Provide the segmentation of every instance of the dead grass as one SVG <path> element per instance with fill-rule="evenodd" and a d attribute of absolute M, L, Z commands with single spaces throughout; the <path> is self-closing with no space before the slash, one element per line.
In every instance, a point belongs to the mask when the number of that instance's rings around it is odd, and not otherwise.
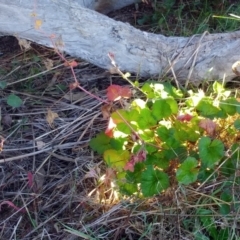
<path fill-rule="evenodd" d="M 8 73 L 1 74 L 1 80 L 7 80 L 8 87 L 1 91 L 1 135 L 5 140 L 0 162 L 0 197 L 1 201 L 0 230 L 0 239 L 30 239 L 49 239 L 53 240 L 72 239 L 194 239 L 193 230 L 194 224 L 192 219 L 196 213 L 195 209 L 202 204 L 215 210 L 221 202 L 218 195 L 212 198 L 208 192 L 214 191 L 216 185 L 210 182 L 199 191 L 189 188 L 180 188 L 170 189 L 163 195 L 148 199 L 119 199 L 111 187 L 100 180 L 106 171 L 106 167 L 100 158 L 89 149 L 88 142 L 95 134 L 106 128 L 106 122 L 102 119 L 99 101 L 77 90 L 69 92 L 68 87 L 73 80 L 69 69 L 63 67 L 52 50 L 33 45 L 32 49 L 24 52 L 16 46 L 15 50 L 7 53 L 1 62 L 1 69 L 6 69 Z M 76 69 L 77 78 L 81 80 L 81 85 L 98 96 L 104 98 L 105 94 L 104 89 L 110 84 L 111 80 L 103 71 L 79 60 L 79 65 Z M 214 217 L 220 225 L 234 226 L 239 230 L 239 210 L 235 209 L 226 219 L 216 213 Z M 14 93 L 21 97 L 24 103 L 20 108 L 14 109 L 7 105 L 4 99 L 10 93 Z M 50 59 L 54 62 L 52 68 L 47 70 L 45 64 L 46 59 Z M 49 111 L 56 116 L 49 120 Z M 9 38 L 9 45 L 15 39 Z M 32 77 L 33 67 L 36 76 Z"/>

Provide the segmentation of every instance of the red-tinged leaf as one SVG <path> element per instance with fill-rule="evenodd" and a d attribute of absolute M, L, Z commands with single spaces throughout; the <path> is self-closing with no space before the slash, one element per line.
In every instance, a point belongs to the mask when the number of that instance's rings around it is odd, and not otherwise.
<path fill-rule="evenodd" d="M 200 127 L 205 130 L 208 135 L 210 136 L 214 136 L 216 132 L 217 124 L 211 120 L 209 119 L 204 119 L 199 122 L 199 127 Z"/>
<path fill-rule="evenodd" d="M 121 99 L 122 98 L 130 98 L 131 96 L 131 91 L 130 89 L 126 87 L 122 87 L 118 85 L 112 85 L 107 88 L 107 96 L 109 101 L 116 101 Z"/>
<path fill-rule="evenodd" d="M 65 61 L 63 65 L 66 67 L 74 67 L 78 66 L 78 63 L 74 60 L 70 61 Z"/>
<path fill-rule="evenodd" d="M 140 150 L 140 151 L 133 155 L 131 157 L 130 161 L 128 161 L 124 167 L 124 170 L 128 170 L 132 172 L 134 172 L 134 167 L 136 163 L 145 161 L 146 160 L 146 156 L 147 152 L 144 150 Z"/>
<path fill-rule="evenodd" d="M 21 212 L 25 212 L 25 209 L 20 208 L 16 206 L 10 201 L 4 201 L 0 203 L 0 212 L 1 210 L 1 206 L 5 204 L 8 205 L 8 206 L 13 208 L 13 209 L 18 211 L 19 209 Z"/>
<path fill-rule="evenodd" d="M 116 126 L 116 125 L 111 117 L 110 116 L 107 128 L 105 131 L 105 133 L 108 137 L 112 138 L 113 136 L 113 131 Z"/>
<path fill-rule="evenodd" d="M 74 60 L 69 62 L 68 63 L 70 67 L 77 67 L 78 65 L 78 63 Z"/>
<path fill-rule="evenodd" d="M 33 172 L 28 172 L 27 174 L 28 184 L 29 188 L 32 188 L 34 184 L 34 177 L 32 173 Z"/>
<path fill-rule="evenodd" d="M 128 161 L 124 167 L 124 170 L 128 171 L 127 170 L 131 172 L 134 172 L 134 167 L 135 163 L 133 159 L 132 158 L 129 162 Z"/>
<path fill-rule="evenodd" d="M 131 89 L 127 87 L 122 87 L 121 90 L 120 94 L 122 98 L 130 98 L 131 96 Z"/>
<path fill-rule="evenodd" d="M 177 120 L 182 121 L 182 122 L 187 121 L 188 122 L 189 120 L 190 122 L 193 117 L 193 116 L 189 114 L 185 114 L 183 115 L 179 115 L 177 118 Z"/>
<path fill-rule="evenodd" d="M 135 163 L 140 162 L 142 162 L 146 160 L 146 156 L 147 154 L 146 150 L 140 150 L 135 156 Z"/>
<path fill-rule="evenodd" d="M 120 99 L 121 97 L 120 93 L 121 89 L 121 86 L 117 85 L 112 85 L 108 87 L 107 90 L 107 97 L 109 101 L 115 101 Z"/>

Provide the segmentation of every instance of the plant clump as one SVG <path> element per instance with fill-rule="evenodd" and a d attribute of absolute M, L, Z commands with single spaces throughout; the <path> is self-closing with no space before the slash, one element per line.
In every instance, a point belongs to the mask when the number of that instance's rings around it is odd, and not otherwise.
<path fill-rule="evenodd" d="M 225 90 L 221 83 L 215 82 L 211 94 L 206 94 L 203 90 L 183 92 L 168 83 L 146 82 L 142 87 L 138 87 L 141 93 L 141 98 L 132 96 L 130 90 L 116 85 L 111 85 L 108 89 L 107 96 L 112 102 L 110 106 L 102 108 L 108 110 L 109 122 L 106 131 L 100 133 L 90 141 L 91 148 L 101 155 L 109 168 L 115 173 L 114 181 L 120 194 L 141 197 L 149 197 L 162 193 L 171 187 L 191 184 L 196 187 L 213 178 L 220 179 L 224 176 L 233 177 L 238 167 L 239 141 L 240 117 L 240 103 L 235 96 L 231 96 L 231 91 Z M 120 102 L 121 108 L 113 106 L 113 102 Z M 126 98 L 133 99 L 127 103 Z"/>

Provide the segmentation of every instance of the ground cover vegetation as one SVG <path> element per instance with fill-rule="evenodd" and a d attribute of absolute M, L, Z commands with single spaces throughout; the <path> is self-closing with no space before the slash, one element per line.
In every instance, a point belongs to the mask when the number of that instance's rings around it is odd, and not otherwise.
<path fill-rule="evenodd" d="M 239 84 L 237 78 L 230 83 L 225 83 L 223 78 L 210 83 L 206 78 L 199 87 L 187 82 L 185 86 L 180 85 L 176 78 L 142 79 L 120 71 L 114 58 L 114 53 L 107 53 L 112 64 L 114 75 L 108 73 L 79 59 L 73 59 L 59 50 L 57 46 L 52 50 L 10 37 L 2 37 L 0 48 L 1 129 L 0 148 L 0 239 L 195 239 L 199 240 L 216 239 L 240 239 L 239 207 L 240 203 L 240 170 L 239 161 L 240 117 Z M 236 1 L 181 1 L 165 0 L 153 1 L 152 5 L 139 5 L 138 11 L 134 10 L 126 17 L 138 28 L 167 35 L 179 35 L 186 36 L 203 33 L 204 31 L 215 32 L 233 31 L 240 28 L 236 17 L 225 18 L 230 13 L 240 16 L 240 4 Z M 39 20 L 35 25 L 36 30 L 42 26 Z"/>

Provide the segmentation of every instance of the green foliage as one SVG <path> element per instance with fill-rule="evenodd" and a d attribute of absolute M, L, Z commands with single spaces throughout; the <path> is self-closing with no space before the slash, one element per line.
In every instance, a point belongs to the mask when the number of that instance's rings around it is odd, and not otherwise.
<path fill-rule="evenodd" d="M 161 192 L 169 187 L 169 178 L 167 174 L 163 172 L 158 170 L 159 169 L 154 169 L 152 165 L 150 166 L 148 166 L 146 170 L 142 172 L 141 182 L 141 186 L 142 192 L 145 197 L 150 197 Z"/>
<path fill-rule="evenodd" d="M 191 157 L 188 157 L 181 165 L 178 169 L 176 175 L 176 177 L 179 183 L 181 183 L 187 185 L 196 181 L 197 179 L 198 174 L 198 170 L 197 165 L 198 167 L 198 162 L 195 158 Z"/>
<path fill-rule="evenodd" d="M 132 101 L 127 108 L 115 110 L 111 113 L 108 127 L 105 133 L 100 133 L 90 141 L 91 148 L 102 155 L 106 164 L 116 172 L 116 184 L 122 194 L 143 196 L 148 197 L 164 192 L 173 184 L 186 185 L 204 182 L 227 176 L 232 176 L 238 163 L 238 154 L 239 144 L 235 143 L 240 127 L 238 115 L 239 103 L 220 83 L 214 83 L 211 95 L 207 96 L 201 89 L 196 92 L 190 91 L 184 93 L 169 84 L 156 82 L 146 82 L 140 89 L 145 95 Z M 216 228 L 213 226 L 207 229 L 210 236 L 214 238 L 217 236 Z M 222 203 L 221 211 L 224 215 L 228 210 L 228 205 Z M 200 218 L 202 225 L 210 224 L 209 219 Z M 231 157 L 227 156 L 225 149 L 231 147 Z M 225 201 L 231 201 L 223 194 L 221 198 Z M 122 97 L 115 94 L 117 99 Z M 198 214 L 203 215 L 203 210 Z"/>
<path fill-rule="evenodd" d="M 201 159 L 203 165 L 207 168 L 211 168 L 221 160 L 221 159 L 224 155 L 224 147 L 223 143 L 219 140 L 216 139 L 212 141 L 211 140 L 209 137 L 202 137 L 199 142 L 199 147 L 198 145 L 199 151 L 199 155 Z"/>
<path fill-rule="evenodd" d="M 187 36 L 195 34 L 200 34 L 206 31 L 211 33 L 215 32 L 219 33 L 220 32 L 233 31 L 238 29 L 239 25 L 236 18 L 231 17 L 227 16 L 232 13 L 239 16 L 240 14 L 240 5 L 235 1 L 209 0 L 202 1 L 198 0 L 189 1 L 163 0 L 156 0 L 152 2 L 153 10 L 151 13 L 147 13 L 137 20 L 137 24 L 140 26 L 148 25 L 146 26 L 153 26 L 151 31 L 158 32 L 162 34 L 170 36 L 174 35 L 183 36 Z"/>
<path fill-rule="evenodd" d="M 12 107 L 15 108 L 17 108 L 21 106 L 22 105 L 22 101 L 18 96 L 14 94 L 10 94 L 7 98 L 7 104 Z"/>

